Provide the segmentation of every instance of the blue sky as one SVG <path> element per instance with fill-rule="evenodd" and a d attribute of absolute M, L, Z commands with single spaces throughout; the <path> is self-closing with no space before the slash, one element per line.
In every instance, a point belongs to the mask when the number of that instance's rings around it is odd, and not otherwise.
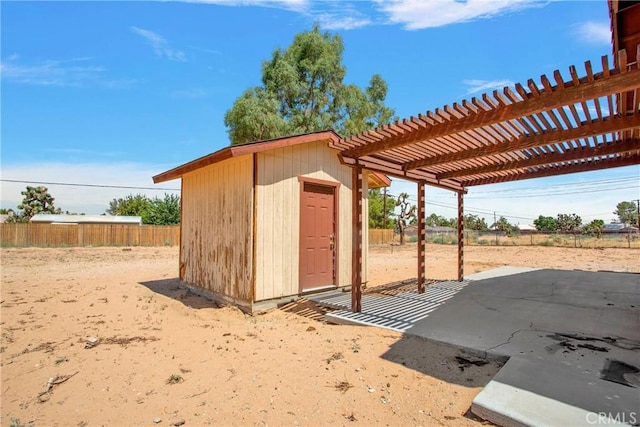
<path fill-rule="evenodd" d="M 343 37 L 347 82 L 365 87 L 371 75 L 379 72 L 389 85 L 387 103 L 401 119 L 532 78 L 538 82 L 541 74 L 551 75 L 556 68 L 565 74 L 571 64 L 581 69 L 585 60 L 591 60 L 598 69 L 601 55 L 611 55 L 609 20 L 606 1 L 504 1 L 500 0 L 374 1 L 342 2 L 296 0 L 266 2 L 229 0 L 182 2 L 1 2 L 2 179 L 154 188 L 150 176 L 229 145 L 223 116 L 245 89 L 260 84 L 260 66 L 278 47 L 287 48 L 296 33 L 309 30 L 314 23 Z M 540 214 L 577 213 L 585 220 L 600 218 L 609 221 L 618 201 L 640 198 L 640 166 L 469 189 L 466 211 L 491 219 L 493 210 L 516 223 L 529 223 Z M 62 210 L 103 213 L 111 199 L 138 192 L 160 197 L 164 191 L 47 185 Z M 427 188 L 428 212 L 454 217 L 455 195 Z M 2 181 L 1 206 L 7 208 L 19 205 L 25 184 Z M 390 192 L 406 191 L 415 195 L 415 184 L 395 182 Z M 179 181 L 154 186 L 162 189 L 179 187 Z"/>

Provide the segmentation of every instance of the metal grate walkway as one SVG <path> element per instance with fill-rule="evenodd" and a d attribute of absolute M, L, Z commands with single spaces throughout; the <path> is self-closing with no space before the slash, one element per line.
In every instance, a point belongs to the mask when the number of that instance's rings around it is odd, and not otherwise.
<path fill-rule="evenodd" d="M 392 296 L 385 296 L 366 293 L 362 295 L 362 310 L 359 314 L 351 312 L 351 294 L 347 292 L 336 292 L 306 297 L 318 304 L 335 309 L 336 310 L 325 314 L 325 319 L 334 323 L 374 326 L 385 328 L 397 331 L 404 332 L 418 321 L 427 317 L 431 313 L 466 286 L 467 282 L 444 281 L 427 287 L 422 295 L 415 290 Z"/>

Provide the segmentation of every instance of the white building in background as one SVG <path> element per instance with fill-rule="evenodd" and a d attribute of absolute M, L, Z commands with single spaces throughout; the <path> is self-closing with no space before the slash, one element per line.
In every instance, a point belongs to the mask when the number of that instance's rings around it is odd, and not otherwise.
<path fill-rule="evenodd" d="M 35 223 L 62 224 L 129 224 L 140 225 L 142 224 L 142 220 L 140 216 L 121 216 L 99 215 L 88 215 L 66 214 L 36 214 L 31 218 L 30 222 Z"/>

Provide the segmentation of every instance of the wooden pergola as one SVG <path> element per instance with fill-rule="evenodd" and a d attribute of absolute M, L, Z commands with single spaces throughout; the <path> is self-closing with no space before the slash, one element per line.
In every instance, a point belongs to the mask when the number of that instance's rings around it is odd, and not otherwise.
<path fill-rule="evenodd" d="M 333 143 L 333 147 L 339 150 L 342 162 L 353 166 L 353 244 L 352 311 L 361 311 L 362 237 L 363 227 L 362 214 L 363 168 L 416 182 L 418 189 L 418 292 L 424 292 L 425 280 L 425 184 L 455 191 L 458 196 L 458 280 L 463 280 L 464 229 L 463 202 L 467 187 L 640 164 L 640 48 L 636 41 L 633 53 L 629 58 L 625 49 L 618 50 L 615 39 L 619 38 L 614 27 L 614 63 L 611 67 L 608 56 L 603 56 L 597 73 L 589 60 L 584 63 L 584 71 L 580 72 L 572 65 L 564 75 L 556 70 L 550 78 L 542 74 L 539 84 L 533 80 L 474 98 L 406 119 Z M 617 5 L 611 19 L 618 14 Z M 634 9 L 640 12 L 640 3 Z"/>

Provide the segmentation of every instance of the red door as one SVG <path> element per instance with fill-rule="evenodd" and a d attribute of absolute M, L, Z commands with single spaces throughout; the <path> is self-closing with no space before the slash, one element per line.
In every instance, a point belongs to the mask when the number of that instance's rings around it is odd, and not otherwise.
<path fill-rule="evenodd" d="M 301 239 L 300 254 L 300 291 L 305 291 L 334 285 L 335 233 L 335 188 L 312 183 L 304 182 L 301 197 L 301 209 L 300 232 Z"/>

